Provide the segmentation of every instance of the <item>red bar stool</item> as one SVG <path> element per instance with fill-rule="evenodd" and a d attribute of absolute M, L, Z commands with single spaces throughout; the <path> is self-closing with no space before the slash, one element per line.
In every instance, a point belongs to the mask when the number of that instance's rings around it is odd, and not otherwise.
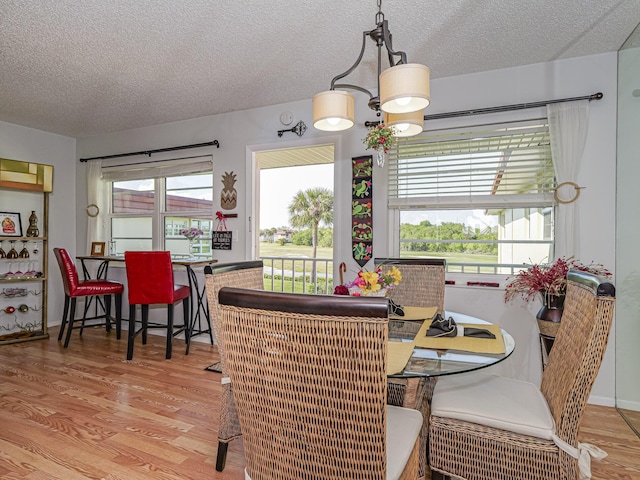
<path fill-rule="evenodd" d="M 127 360 L 131 360 L 133 356 L 134 340 L 137 335 L 142 333 L 142 343 L 146 345 L 148 328 L 163 328 L 167 330 L 166 341 L 166 359 L 170 359 L 172 352 L 172 339 L 184 331 L 187 346 L 186 355 L 188 352 L 190 339 L 189 324 L 189 298 L 191 292 L 189 286 L 174 283 L 173 269 L 170 252 L 166 251 L 126 251 L 125 256 L 125 261 L 128 285 L 128 299 L 130 307 L 127 355 Z M 167 304 L 167 324 L 148 324 L 149 308 L 153 304 Z M 184 322 L 180 325 L 173 325 L 174 304 L 182 300 L 184 315 Z M 142 319 L 142 327 L 136 331 L 135 318 L 137 305 L 141 305 Z"/>
<path fill-rule="evenodd" d="M 64 347 L 68 346 L 73 329 L 80 329 L 80 336 L 85 327 L 91 327 L 105 325 L 108 333 L 111 329 L 111 295 L 115 295 L 116 317 L 116 335 L 119 340 L 121 336 L 121 316 L 122 296 L 124 288 L 122 283 L 101 279 L 80 280 L 74 263 L 66 249 L 60 248 L 53 248 L 61 273 L 64 287 L 65 299 L 62 322 L 58 337 L 58 341 L 62 340 L 65 327 L 68 324 Z M 78 297 L 89 297 L 92 296 L 104 296 L 105 314 L 89 317 L 84 316 L 80 319 L 75 319 L 76 301 Z M 86 325 L 86 320 L 95 320 L 104 318 L 104 322 Z M 79 325 L 73 325 L 78 322 L 82 323 Z"/>

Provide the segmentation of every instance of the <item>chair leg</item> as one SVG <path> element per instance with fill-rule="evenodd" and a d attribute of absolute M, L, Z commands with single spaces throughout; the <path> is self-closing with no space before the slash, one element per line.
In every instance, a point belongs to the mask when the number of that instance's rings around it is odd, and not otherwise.
<path fill-rule="evenodd" d="M 129 318 L 128 342 L 127 349 L 127 360 L 131 360 L 133 356 L 133 352 L 135 336 L 135 331 L 136 329 L 135 325 L 136 307 L 135 305 L 130 305 Z"/>
<path fill-rule="evenodd" d="M 121 338 L 121 334 L 122 312 L 122 294 L 116 294 L 115 297 L 116 319 L 116 335 L 118 340 L 122 339 Z"/>
<path fill-rule="evenodd" d="M 63 337 L 65 327 L 67 323 L 67 317 L 69 310 L 70 297 L 66 295 L 65 296 L 65 300 L 64 304 L 62 321 L 58 337 L 58 341 L 61 341 Z"/>
<path fill-rule="evenodd" d="M 105 320 L 106 331 L 109 332 L 111 331 L 111 320 L 110 316 L 111 312 L 111 295 L 105 295 L 104 298 Z"/>
<path fill-rule="evenodd" d="M 149 318 L 149 305 L 147 304 L 143 304 L 142 306 L 141 304 L 142 322 L 142 344 L 145 345 L 147 344 L 148 316 Z"/>
<path fill-rule="evenodd" d="M 227 442 L 223 442 L 219 441 L 218 444 L 216 463 L 216 471 L 222 472 L 225 468 L 227 452 L 229 443 Z"/>
<path fill-rule="evenodd" d="M 166 359 L 170 359 L 172 355 L 172 348 L 173 330 L 174 304 L 167 304 L 167 324 L 166 347 Z"/>
<path fill-rule="evenodd" d="M 67 348 L 69 343 L 72 331 L 75 318 L 76 304 L 76 297 L 72 297 L 70 303 L 70 308 L 68 324 L 67 328 L 67 332 L 64 344 L 64 348 Z"/>
<path fill-rule="evenodd" d="M 184 327 L 185 328 L 184 332 L 186 343 L 186 348 L 185 355 L 188 355 L 189 353 L 191 338 L 191 328 L 190 307 L 190 303 L 188 297 L 182 300 L 183 305 Z"/>
<path fill-rule="evenodd" d="M 86 322 L 87 317 L 87 313 L 89 310 L 91 301 L 94 297 L 90 296 L 86 296 L 85 298 L 84 296 L 85 302 L 85 304 L 82 317 L 82 321 L 79 336 L 82 337 Z M 100 297 L 96 296 L 96 307 L 98 303 L 97 299 Z"/>

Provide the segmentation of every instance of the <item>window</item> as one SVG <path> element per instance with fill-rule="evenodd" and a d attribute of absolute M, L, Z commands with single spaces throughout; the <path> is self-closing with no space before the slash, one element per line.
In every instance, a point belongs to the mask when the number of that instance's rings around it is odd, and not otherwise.
<path fill-rule="evenodd" d="M 117 252 L 121 253 L 127 250 L 169 250 L 172 254 L 183 255 L 193 254 L 205 257 L 211 257 L 211 233 L 213 226 L 213 178 L 210 158 L 208 161 L 188 162 L 157 162 L 160 166 L 136 170 L 130 165 L 103 168 L 103 180 L 109 181 L 111 196 L 110 223 L 111 239 L 115 241 Z M 193 243 L 180 234 L 181 230 L 193 227 L 203 230 L 203 235 Z"/>
<path fill-rule="evenodd" d="M 306 215 L 310 221 L 308 225 L 297 228 L 290 224 L 289 206 L 301 192 L 320 189 L 328 189 L 333 198 L 334 166 L 334 144 L 324 144 L 272 150 L 256 151 L 254 155 L 256 171 L 256 187 L 253 192 L 258 192 L 254 206 L 259 214 L 259 228 L 254 232 L 255 252 L 264 262 L 265 268 L 264 288 L 268 290 L 284 291 L 298 293 L 329 293 L 333 291 L 333 225 L 322 222 L 318 225 L 316 249 L 312 245 L 314 226 L 311 220 L 312 214 Z M 318 215 L 325 218 L 327 211 Z M 321 203 L 315 207 L 323 207 L 325 203 Z"/>
<path fill-rule="evenodd" d="M 447 258 L 448 270 L 469 273 L 511 273 L 524 263 L 543 262 L 553 257 L 553 192 L 555 182 L 547 122 L 538 120 L 506 124 L 495 124 L 443 131 L 433 131 L 421 136 L 400 139 L 389 158 L 389 207 L 394 224 L 399 226 L 396 249 L 401 256 L 429 256 Z"/>

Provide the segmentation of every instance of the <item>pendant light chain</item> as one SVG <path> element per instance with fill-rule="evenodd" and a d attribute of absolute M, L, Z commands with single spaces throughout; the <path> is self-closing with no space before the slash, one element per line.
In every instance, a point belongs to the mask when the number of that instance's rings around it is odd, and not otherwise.
<path fill-rule="evenodd" d="M 384 14 L 381 10 L 381 5 L 382 1 L 381 0 L 377 0 L 377 3 L 378 11 L 375 18 L 376 24 L 378 25 L 384 21 Z"/>
<path fill-rule="evenodd" d="M 329 90 L 318 93 L 312 98 L 313 110 L 313 124 L 315 128 L 325 131 L 342 131 L 355 126 L 355 98 L 348 90 L 359 92 L 369 96 L 368 105 L 378 117 L 384 112 L 384 124 L 394 127 L 394 136 L 411 136 L 420 133 L 423 128 L 423 111 L 430 103 L 430 71 L 425 65 L 408 63 L 405 52 L 393 49 L 391 32 L 382 10 L 382 0 L 376 0 L 378 9 L 376 15 L 376 26 L 372 30 L 362 31 L 362 47 L 354 64 L 347 70 L 332 78 Z M 360 64 L 366 49 L 368 39 L 373 41 L 377 49 L 377 92 L 373 92 L 366 88 L 349 83 L 336 83 L 352 73 Z M 383 47 L 388 55 L 389 67 L 383 71 Z"/>

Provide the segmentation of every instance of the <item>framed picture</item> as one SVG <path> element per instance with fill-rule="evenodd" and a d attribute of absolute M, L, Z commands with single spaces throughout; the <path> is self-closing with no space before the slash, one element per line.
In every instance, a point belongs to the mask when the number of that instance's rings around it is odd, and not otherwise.
<path fill-rule="evenodd" d="M 0 212 L 0 236 L 17 237 L 22 237 L 22 231 L 21 218 L 20 213 L 4 212 Z"/>
<path fill-rule="evenodd" d="M 106 243 L 104 242 L 92 242 L 91 247 L 91 256 L 104 256 L 105 254 L 105 247 Z"/>

